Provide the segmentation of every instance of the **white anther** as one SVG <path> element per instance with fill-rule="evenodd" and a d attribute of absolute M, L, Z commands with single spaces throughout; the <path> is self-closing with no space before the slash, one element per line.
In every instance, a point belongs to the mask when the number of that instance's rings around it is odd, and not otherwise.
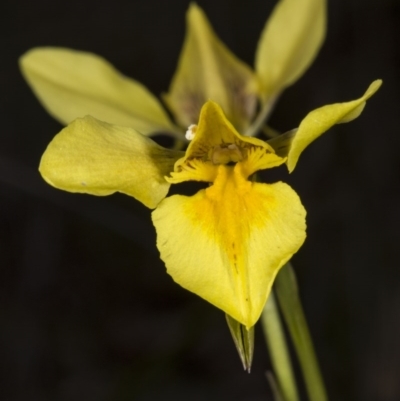
<path fill-rule="evenodd" d="M 191 140 L 195 137 L 195 134 L 197 129 L 197 125 L 193 124 L 188 127 L 188 128 L 185 135 L 186 139 L 190 141 Z"/>

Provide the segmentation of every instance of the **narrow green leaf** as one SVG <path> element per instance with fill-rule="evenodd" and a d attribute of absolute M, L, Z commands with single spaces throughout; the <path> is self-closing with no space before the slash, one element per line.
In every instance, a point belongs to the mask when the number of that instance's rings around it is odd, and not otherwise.
<path fill-rule="evenodd" d="M 287 263 L 280 271 L 275 281 L 275 288 L 278 300 L 298 357 L 305 382 L 308 395 L 310 401 L 326 401 L 328 400 L 322 377 L 305 317 L 300 300 L 295 275 L 291 264 Z"/>
<path fill-rule="evenodd" d="M 276 377 L 276 385 L 277 385 L 283 401 L 298 401 L 299 399 L 295 380 L 293 372 L 289 352 L 286 343 L 286 339 L 273 293 L 271 292 L 262 314 L 261 321 L 267 343 L 272 364 Z M 280 399 L 276 394 L 274 399 Z M 273 389 L 275 395 L 277 391 Z"/>

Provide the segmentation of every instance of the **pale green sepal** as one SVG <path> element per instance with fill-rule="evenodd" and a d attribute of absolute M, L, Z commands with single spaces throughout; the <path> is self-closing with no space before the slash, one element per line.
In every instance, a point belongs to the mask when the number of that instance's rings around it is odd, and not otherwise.
<path fill-rule="evenodd" d="M 142 135 L 132 128 L 117 126 L 99 121 L 89 115 L 73 122 L 65 128 L 51 141 L 42 157 L 39 170 L 45 180 L 54 187 L 71 192 L 85 193 L 101 196 L 119 192 L 132 196 L 150 208 L 155 208 L 166 195 L 170 185 L 163 177 L 171 172 L 177 159 L 183 156 L 184 152 L 176 151 L 163 148 L 149 138 Z"/>
<path fill-rule="evenodd" d="M 225 314 L 228 326 L 232 336 L 235 345 L 244 368 L 250 374 L 254 351 L 254 326 L 247 330 L 246 327 L 233 318 L 227 314 Z"/>
<path fill-rule="evenodd" d="M 262 32 L 256 51 L 255 68 L 262 85 L 261 96 L 264 101 L 278 94 L 286 87 L 292 84 L 303 74 L 313 61 L 324 40 L 326 29 L 326 0 L 281 0 L 275 7 Z"/>
<path fill-rule="evenodd" d="M 289 261 L 280 271 L 275 281 L 274 287 L 281 310 L 286 324 L 294 345 L 295 350 L 299 360 L 308 395 L 309 401 L 328 401 L 327 395 L 317 359 L 299 295 L 295 274 L 292 266 Z"/>
<path fill-rule="evenodd" d="M 23 75 L 42 104 L 51 115 L 65 125 L 77 118 L 91 115 L 100 120 L 119 125 L 133 127 L 144 135 L 161 132 L 177 135 L 178 128 L 174 126 L 158 100 L 141 84 L 119 73 L 112 65 L 102 58 L 91 53 L 62 48 L 43 47 L 30 50 L 20 58 L 20 67 Z"/>
<path fill-rule="evenodd" d="M 293 171 L 301 154 L 306 147 L 335 124 L 348 122 L 358 117 L 361 113 L 367 100 L 378 90 L 382 83 L 382 80 L 374 80 L 362 97 L 353 101 L 328 105 L 322 107 L 314 110 L 307 115 L 301 122 L 290 144 L 287 157 L 287 165 L 289 172 Z"/>
<path fill-rule="evenodd" d="M 239 132 L 244 132 L 252 119 L 256 110 L 258 89 L 255 77 L 251 69 L 244 63 L 237 59 L 215 34 L 204 13 L 196 4 L 192 3 L 189 8 L 187 15 L 187 32 L 179 60 L 177 70 L 173 78 L 168 94 L 164 94 L 164 99 L 178 121 L 182 126 L 187 127 L 192 124 L 197 124 L 201 107 L 207 100 L 212 100 L 219 104 L 228 118 Z"/>

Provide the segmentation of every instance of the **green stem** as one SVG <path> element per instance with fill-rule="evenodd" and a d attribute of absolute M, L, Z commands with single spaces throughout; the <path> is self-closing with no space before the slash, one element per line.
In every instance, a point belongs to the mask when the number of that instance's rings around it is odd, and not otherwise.
<path fill-rule="evenodd" d="M 245 135 L 248 136 L 255 136 L 261 129 L 272 110 L 278 97 L 278 95 L 276 95 L 265 102 L 260 111 L 256 117 L 256 118 L 247 130 L 246 129 Z"/>
<path fill-rule="evenodd" d="M 291 264 L 287 263 L 280 271 L 275 282 L 275 288 L 278 300 L 298 357 L 304 378 L 308 395 L 310 401 L 326 401 L 328 400 L 322 377 L 319 368 L 318 363 L 305 317 L 300 300 L 295 275 Z"/>
<path fill-rule="evenodd" d="M 291 362 L 281 321 L 273 293 L 271 291 L 266 305 L 264 308 L 261 319 L 263 329 L 266 339 L 273 368 L 274 372 L 276 376 L 281 396 L 284 401 L 298 401 L 299 399 L 295 380 L 291 364 Z"/>

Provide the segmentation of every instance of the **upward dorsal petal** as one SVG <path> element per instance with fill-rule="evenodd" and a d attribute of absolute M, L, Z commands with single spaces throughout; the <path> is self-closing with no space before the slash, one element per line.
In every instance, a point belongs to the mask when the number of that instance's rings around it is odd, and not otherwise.
<path fill-rule="evenodd" d="M 197 123 L 201 107 L 208 100 L 212 100 L 220 104 L 229 119 L 240 132 L 244 132 L 255 112 L 257 96 L 256 82 L 252 70 L 244 63 L 234 56 L 215 34 L 204 13 L 196 4 L 192 3 L 189 8 L 187 15 L 187 32 L 177 69 L 172 81 L 168 95 L 164 95 L 165 101 L 176 117 L 177 121 L 185 127 Z"/>

